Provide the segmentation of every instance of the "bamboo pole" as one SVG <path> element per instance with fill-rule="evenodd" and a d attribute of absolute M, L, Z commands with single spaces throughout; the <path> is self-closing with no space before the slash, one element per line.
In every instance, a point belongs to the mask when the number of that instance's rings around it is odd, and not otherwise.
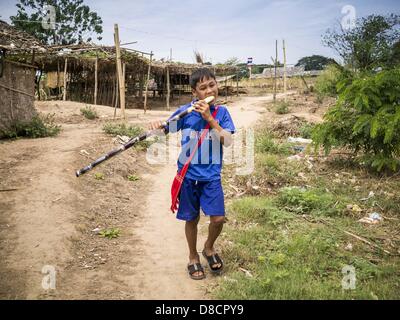
<path fill-rule="evenodd" d="M 150 74 L 152 60 L 152 56 L 153 54 L 151 50 L 150 59 L 150 60 L 148 68 L 146 84 L 145 92 L 144 105 L 144 113 L 146 113 L 147 109 L 147 101 L 148 93 L 148 89 Z"/>
<path fill-rule="evenodd" d="M 64 86 L 63 97 L 63 101 L 66 101 L 67 85 L 67 66 L 68 60 L 69 59 L 65 58 L 64 69 L 64 80 L 63 78 Z"/>
<path fill-rule="evenodd" d="M 120 44 L 119 35 L 118 24 L 114 24 L 114 37 L 116 52 L 116 57 L 117 71 L 119 87 L 120 105 L 121 110 L 123 119 L 125 120 L 126 119 L 125 114 L 125 79 L 123 78 L 123 74 L 121 60 Z"/>
<path fill-rule="evenodd" d="M 97 105 L 97 99 L 98 83 L 98 58 L 96 55 L 95 66 L 95 80 L 94 97 L 94 105 Z"/>
<path fill-rule="evenodd" d="M 167 76 L 166 74 L 167 80 L 166 78 L 167 84 L 167 99 L 166 97 L 167 109 L 169 112 L 170 108 L 170 80 L 169 69 L 168 67 L 166 68 Z"/>
<path fill-rule="evenodd" d="M 116 97 L 115 101 L 114 114 L 114 120 L 116 116 L 116 110 L 118 105 L 119 97 L 119 84 L 118 77 L 116 77 L 115 82 Z"/>
<path fill-rule="evenodd" d="M 284 90 L 284 100 L 286 103 L 287 99 L 286 94 L 287 86 L 286 69 L 286 52 L 285 45 L 285 41 L 283 38 L 283 50 L 284 66 L 284 76 L 283 80 Z"/>

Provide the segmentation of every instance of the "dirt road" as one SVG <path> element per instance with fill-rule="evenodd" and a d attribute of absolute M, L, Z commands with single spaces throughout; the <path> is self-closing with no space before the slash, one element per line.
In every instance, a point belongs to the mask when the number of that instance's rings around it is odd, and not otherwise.
<path fill-rule="evenodd" d="M 101 116 L 97 122 L 83 119 L 79 114 L 80 103 L 57 102 L 56 106 L 52 103 L 42 103 L 37 106 L 43 112 L 56 112 L 59 121 L 63 123 L 64 130 L 58 137 L 31 140 L 25 139 L 0 143 L 0 212 L 0 247 L 2 254 L 0 265 L 0 298 L 5 299 L 207 299 L 206 287 L 213 279 L 210 274 L 205 281 L 197 282 L 189 279 L 186 272 L 188 255 L 184 233 L 184 224 L 173 217 L 169 210 L 171 182 L 176 170 L 176 164 L 150 165 L 146 163 L 144 151 L 129 150 L 92 171 L 102 173 L 104 178 L 96 180 L 92 172 L 77 179 L 73 172 L 116 145 L 112 138 L 104 136 L 101 129 L 103 122 L 112 116 L 113 111 L 106 107 L 96 106 Z M 250 127 L 266 112 L 265 103 L 271 100 L 271 96 L 259 97 L 243 97 L 228 105 L 236 127 Z M 170 113 L 162 111 L 150 111 L 145 115 L 139 110 L 127 110 L 129 123 L 146 123 L 152 119 L 164 118 Z M 96 234 L 96 228 L 103 229 L 113 227 L 122 230 L 119 238 L 107 239 Z M 53 268 L 56 273 L 55 289 L 51 289 L 50 275 Z M 197 247 L 200 251 L 205 240 L 203 231 Z M 127 176 L 134 174 L 139 177 L 139 181 L 128 181 Z M 203 217 L 201 221 L 201 229 L 206 230 L 208 220 Z"/>

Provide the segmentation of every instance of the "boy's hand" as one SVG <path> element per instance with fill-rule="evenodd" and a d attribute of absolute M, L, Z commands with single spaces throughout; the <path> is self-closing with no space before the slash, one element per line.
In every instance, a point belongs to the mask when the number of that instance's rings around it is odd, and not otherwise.
<path fill-rule="evenodd" d="M 162 121 L 152 121 L 154 122 L 150 122 L 148 126 L 149 129 L 152 130 L 162 129 L 163 128 Z"/>
<path fill-rule="evenodd" d="M 202 118 L 208 122 L 212 120 L 213 118 L 210 112 L 210 108 L 208 104 L 203 100 L 200 100 L 196 102 L 194 106 L 195 106 L 195 110 L 201 114 Z"/>

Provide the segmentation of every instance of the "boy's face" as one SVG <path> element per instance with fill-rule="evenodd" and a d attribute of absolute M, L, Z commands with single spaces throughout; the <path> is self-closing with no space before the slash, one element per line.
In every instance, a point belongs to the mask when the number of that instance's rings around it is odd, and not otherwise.
<path fill-rule="evenodd" d="M 193 95 L 197 97 L 200 100 L 202 100 L 206 98 L 206 97 L 213 96 L 216 98 L 213 102 L 214 103 L 218 95 L 218 86 L 216 80 L 212 78 L 203 78 L 196 84 L 196 88 L 192 90 Z"/>

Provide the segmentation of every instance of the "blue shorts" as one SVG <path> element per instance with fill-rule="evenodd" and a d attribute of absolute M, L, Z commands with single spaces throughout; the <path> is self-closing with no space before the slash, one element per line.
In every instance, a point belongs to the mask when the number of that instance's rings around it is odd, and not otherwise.
<path fill-rule="evenodd" d="M 194 220 L 199 216 L 200 206 L 205 215 L 214 216 L 225 216 L 224 196 L 221 181 L 222 180 L 203 181 L 193 180 L 185 178 L 181 187 L 179 198 L 179 205 L 177 215 L 177 219 L 188 221 Z"/>

